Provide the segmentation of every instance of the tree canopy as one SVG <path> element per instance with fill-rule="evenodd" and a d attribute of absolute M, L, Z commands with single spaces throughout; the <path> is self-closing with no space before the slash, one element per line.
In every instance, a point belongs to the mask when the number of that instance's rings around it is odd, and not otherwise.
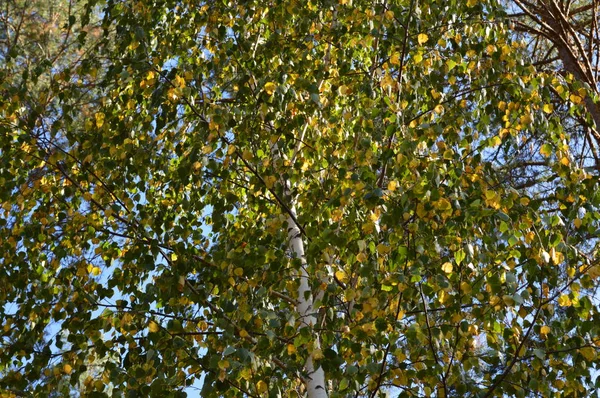
<path fill-rule="evenodd" d="M 0 14 L 0 272 L 0 392 L 15 396 L 81 395 L 86 396 L 326 397 L 365 396 L 586 396 L 598 388 L 600 334 L 598 240 L 600 229 L 600 139 L 598 2 L 589 0 L 465 0 L 259 0 L 238 1 L 140 0 L 35 1 L 7 0 Z"/>

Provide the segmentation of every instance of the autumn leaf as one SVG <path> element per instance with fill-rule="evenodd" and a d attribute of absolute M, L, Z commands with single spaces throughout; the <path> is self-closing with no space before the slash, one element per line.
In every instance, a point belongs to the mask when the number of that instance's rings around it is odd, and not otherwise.
<path fill-rule="evenodd" d="M 276 84 L 272 82 L 269 82 L 264 85 L 264 89 L 265 91 L 268 95 L 272 95 L 274 92 L 276 88 Z"/>
<path fill-rule="evenodd" d="M 453 269 L 453 267 L 452 263 L 449 262 L 445 262 L 441 267 L 442 271 L 448 274 L 452 273 Z"/>
<path fill-rule="evenodd" d="M 150 321 L 148 325 L 149 331 L 152 333 L 156 333 L 160 330 L 160 326 L 154 321 Z"/>

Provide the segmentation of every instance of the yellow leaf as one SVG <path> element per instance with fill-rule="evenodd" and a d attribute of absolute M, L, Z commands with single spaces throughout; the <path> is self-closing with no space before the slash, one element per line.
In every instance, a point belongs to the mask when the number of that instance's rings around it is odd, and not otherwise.
<path fill-rule="evenodd" d="M 574 224 L 577 229 L 581 227 L 582 223 L 582 220 L 580 218 L 576 218 L 574 221 Z"/>
<path fill-rule="evenodd" d="M 287 347 L 287 351 L 288 355 L 292 355 L 292 354 L 296 353 L 297 349 L 296 348 L 293 344 L 288 344 Z"/>
<path fill-rule="evenodd" d="M 243 276 L 244 272 L 245 271 L 241 268 L 239 267 L 234 270 L 234 275 L 235 275 L 239 277 Z"/>
<path fill-rule="evenodd" d="M 529 204 L 530 200 L 530 199 L 526 197 L 522 197 L 520 200 L 520 204 L 524 206 L 527 206 Z"/>
<path fill-rule="evenodd" d="M 417 38 L 419 44 L 421 44 L 421 45 L 427 42 L 429 38 L 428 39 L 428 35 L 424 33 L 420 33 Z"/>
<path fill-rule="evenodd" d="M 98 267 L 94 267 L 91 269 L 91 273 L 95 276 L 96 276 L 100 275 L 101 271 L 102 270 Z"/>
<path fill-rule="evenodd" d="M 153 333 L 157 333 L 160 329 L 160 327 L 157 322 L 154 321 L 150 321 L 148 325 L 149 331 Z"/>
<path fill-rule="evenodd" d="M 544 144 L 540 149 L 540 154 L 541 154 L 545 157 L 549 157 L 552 153 L 552 146 L 549 144 Z"/>
<path fill-rule="evenodd" d="M 500 101 L 498 104 L 498 108 L 502 111 L 504 111 L 506 109 L 507 103 L 504 101 Z"/>
<path fill-rule="evenodd" d="M 452 273 L 453 269 L 453 267 L 452 263 L 448 262 L 447 262 L 443 264 L 442 264 L 441 268 L 443 272 L 447 273 L 448 274 Z"/>
<path fill-rule="evenodd" d="M 581 103 L 583 99 L 579 96 L 575 94 L 571 94 L 569 98 L 570 98 L 571 102 L 572 102 L 577 105 Z"/>
<path fill-rule="evenodd" d="M 361 263 L 366 261 L 367 259 L 367 255 L 365 253 L 361 252 L 356 256 L 357 260 L 357 261 L 361 262 Z"/>
<path fill-rule="evenodd" d="M 384 255 L 390 252 L 392 248 L 382 243 L 381 243 L 377 245 L 377 250 L 380 255 Z"/>
<path fill-rule="evenodd" d="M 230 365 L 228 360 L 220 360 L 218 363 L 218 367 L 222 370 L 224 370 L 228 368 L 229 366 Z"/>
<path fill-rule="evenodd" d="M 556 251 L 555 247 L 554 249 L 553 247 L 550 252 L 550 256 L 554 264 L 558 264 L 562 263 L 564 259 L 564 255 L 560 252 Z"/>
<path fill-rule="evenodd" d="M 193 163 L 192 167 L 193 171 L 197 172 L 202 166 L 202 164 L 198 161 L 197 161 Z"/>
<path fill-rule="evenodd" d="M 395 181 L 390 181 L 387 186 L 388 190 L 392 192 L 396 190 L 397 186 L 397 182 Z"/>
<path fill-rule="evenodd" d="M 268 388 L 268 386 L 264 381 L 260 380 L 257 384 L 257 389 L 259 393 L 263 393 L 267 392 Z"/>
<path fill-rule="evenodd" d="M 581 348 L 579 351 L 586 360 L 591 361 L 595 359 L 596 357 L 596 353 L 595 348 L 591 347 L 583 347 L 585 348 Z"/>
<path fill-rule="evenodd" d="M 530 114 L 526 114 L 522 116 L 521 116 L 519 121 L 522 125 L 526 125 L 531 124 L 533 120 Z"/>
<path fill-rule="evenodd" d="M 100 128 L 103 126 L 105 117 L 105 114 L 101 112 L 99 112 L 95 114 L 96 127 Z"/>
<path fill-rule="evenodd" d="M 473 7 L 477 4 L 477 0 L 467 0 L 467 6 L 469 7 Z"/>
<path fill-rule="evenodd" d="M 493 136 L 491 140 L 491 144 L 493 147 L 497 147 L 497 146 L 501 145 L 502 141 L 500 137 L 498 136 Z"/>
<path fill-rule="evenodd" d="M 396 52 L 392 54 L 389 61 L 391 65 L 399 65 L 400 63 L 400 54 L 397 52 Z"/>
<path fill-rule="evenodd" d="M 68 364 L 66 364 L 63 366 L 63 370 L 66 374 L 70 374 L 72 371 L 72 366 Z"/>
<path fill-rule="evenodd" d="M 242 154 L 242 157 L 243 159 L 248 161 L 253 159 L 253 155 L 254 156 L 252 152 L 248 150 L 244 150 Z"/>
<path fill-rule="evenodd" d="M 572 305 L 572 301 L 571 300 L 567 294 L 564 294 L 559 297 L 558 302 L 559 306 L 564 307 L 568 307 Z"/>
<path fill-rule="evenodd" d="M 549 326 L 545 325 L 543 326 L 542 326 L 540 330 L 540 334 L 543 339 L 546 339 L 548 332 L 549 334 L 551 330 Z"/>
<path fill-rule="evenodd" d="M 440 104 L 438 105 L 434 108 L 434 112 L 438 114 L 441 114 L 444 110 L 444 109 L 443 105 Z"/>
<path fill-rule="evenodd" d="M 186 84 L 184 78 L 178 75 L 177 74 L 173 82 L 174 85 L 179 88 L 184 88 Z"/>
<path fill-rule="evenodd" d="M 265 184 L 268 189 L 272 189 L 277 179 L 275 176 L 268 176 L 264 178 L 264 180 Z"/>
<path fill-rule="evenodd" d="M 563 156 L 560 161 L 560 163 L 566 166 L 568 166 L 570 164 L 570 160 L 567 158 L 569 157 Z"/>
<path fill-rule="evenodd" d="M 414 61 L 416 64 L 420 63 L 423 59 L 423 57 L 421 53 L 420 52 L 416 54 L 413 57 Z"/>
<path fill-rule="evenodd" d="M 472 288 L 470 284 L 464 281 L 460 283 L 460 288 L 463 293 L 463 294 L 467 294 L 471 292 L 472 290 Z"/>
<path fill-rule="evenodd" d="M 543 107 L 543 111 L 548 114 L 552 113 L 554 111 L 553 106 L 552 104 L 544 104 Z"/>
<path fill-rule="evenodd" d="M 348 277 L 346 273 L 342 270 L 339 270 L 335 272 L 335 277 L 340 281 L 344 283 L 345 283 L 348 281 Z"/>
<path fill-rule="evenodd" d="M 451 209 L 451 205 L 449 201 L 448 200 L 444 198 L 440 198 L 436 203 L 435 207 L 438 209 L 443 211 Z"/>
<path fill-rule="evenodd" d="M 276 84 L 272 82 L 269 82 L 264 85 L 264 89 L 265 91 L 268 95 L 272 95 L 276 88 Z"/>
<path fill-rule="evenodd" d="M 249 334 L 245 329 L 241 329 L 239 332 L 240 337 L 245 338 L 249 336 Z"/>
<path fill-rule="evenodd" d="M 600 266 L 597 265 L 590 268 L 587 273 L 593 280 L 597 279 L 600 275 Z"/>

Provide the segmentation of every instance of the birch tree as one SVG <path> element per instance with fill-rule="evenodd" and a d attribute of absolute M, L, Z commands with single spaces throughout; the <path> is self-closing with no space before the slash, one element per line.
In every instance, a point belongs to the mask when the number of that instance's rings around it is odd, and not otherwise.
<path fill-rule="evenodd" d="M 592 51 L 596 51 L 594 3 L 465 1 L 197 1 L 150 0 L 142 1 L 89 1 L 71 20 L 86 54 L 58 72 L 51 61 L 41 72 L 49 105 L 30 113 L 15 88 L 30 81 L 25 63 L 11 64 L 24 80 L 7 77 L 2 89 L 12 93 L 0 102 L 2 213 L 0 220 L 2 345 L 0 349 L 0 387 L 14 395 L 46 395 L 67 379 L 78 386 L 88 364 L 101 357 L 97 380 L 85 379 L 83 390 L 90 395 L 183 396 L 198 387 L 203 397 L 304 396 L 308 397 L 383 396 L 526 396 L 583 395 L 596 389 L 599 337 L 596 245 L 600 221 L 594 116 L 597 103 Z M 572 14 L 571 25 L 549 20 Z"/>

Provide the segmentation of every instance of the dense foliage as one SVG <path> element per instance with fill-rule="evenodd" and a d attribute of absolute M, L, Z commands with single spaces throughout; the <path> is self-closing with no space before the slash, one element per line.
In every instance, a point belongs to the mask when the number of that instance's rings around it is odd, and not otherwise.
<path fill-rule="evenodd" d="M 402 396 L 585 396 L 596 388 L 600 326 L 596 289 L 600 270 L 595 249 L 600 228 L 599 143 L 597 2 L 587 1 L 421 1 L 310 0 L 232 1 L 146 0 L 69 2 L 8 0 L 0 13 L 0 284 L 0 389 L 14 395 L 179 396 L 201 388 L 201 396 L 376 396 L 386 392 Z"/>

